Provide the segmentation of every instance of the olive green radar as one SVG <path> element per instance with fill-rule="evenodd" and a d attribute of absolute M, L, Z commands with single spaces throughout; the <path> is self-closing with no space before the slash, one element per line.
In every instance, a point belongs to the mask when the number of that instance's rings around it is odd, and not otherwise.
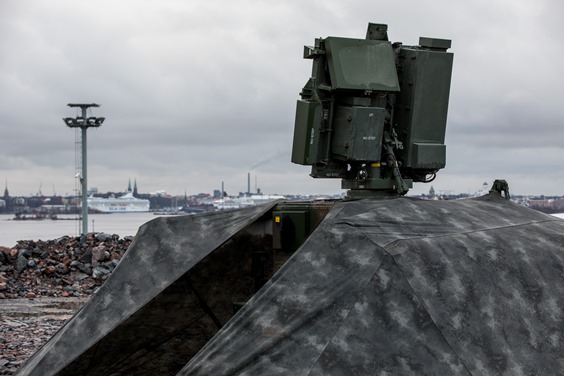
<path fill-rule="evenodd" d="M 312 74 L 302 90 L 297 105 L 292 154 L 292 162 L 312 166 L 311 176 L 315 178 L 340 178 L 350 197 L 360 197 L 378 195 L 404 195 L 414 182 L 430 182 L 446 163 L 445 134 L 453 58 L 453 54 L 446 51 L 451 47 L 451 40 L 421 37 L 417 46 L 406 46 L 399 42 L 391 43 L 388 39 L 386 24 L 369 24 L 366 39 L 331 37 L 315 39 L 314 46 L 304 46 L 304 58 L 313 60 Z"/>

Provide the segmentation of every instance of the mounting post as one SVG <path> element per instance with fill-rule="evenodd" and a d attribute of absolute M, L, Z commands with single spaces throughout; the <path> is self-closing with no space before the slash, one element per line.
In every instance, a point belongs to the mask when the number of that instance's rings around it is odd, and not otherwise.
<path fill-rule="evenodd" d="M 63 120 L 68 127 L 81 129 L 81 151 L 82 169 L 80 178 L 82 194 L 81 206 L 82 206 L 81 212 L 82 220 L 82 234 L 85 235 L 88 233 L 88 214 L 87 191 L 87 128 L 92 127 L 100 127 L 106 118 L 102 117 L 87 117 L 87 109 L 91 107 L 100 107 L 99 105 L 94 103 L 88 104 L 77 104 L 69 103 L 69 107 L 81 107 L 81 116 L 74 118 L 63 118 Z"/>

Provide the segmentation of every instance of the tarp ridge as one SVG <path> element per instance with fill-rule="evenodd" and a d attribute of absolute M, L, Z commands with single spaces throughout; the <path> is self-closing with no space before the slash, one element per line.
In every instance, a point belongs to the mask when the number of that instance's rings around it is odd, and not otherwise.
<path fill-rule="evenodd" d="M 302 246 L 294 255 L 271 279 L 224 327 L 215 337 L 226 336 L 228 345 L 235 350 L 248 340 L 253 343 L 253 350 L 231 353 L 222 353 L 226 348 L 212 339 L 178 375 L 211 374 L 218 372 L 225 374 L 236 374 L 253 369 L 256 375 L 270 359 L 277 359 L 282 350 L 292 348 L 294 359 L 289 363 L 277 364 L 288 374 L 306 374 L 312 366 L 299 361 L 298 357 L 309 356 L 317 357 L 323 350 L 358 299 L 357 294 L 370 281 L 385 254 L 371 242 L 367 242 L 366 236 L 360 232 L 347 230 L 347 236 L 342 237 L 343 226 L 332 226 L 329 221 L 318 227 L 307 243 L 307 247 Z M 313 267 L 325 262 L 329 265 L 341 265 L 343 269 L 331 269 L 329 275 L 327 266 Z M 296 341 L 302 343 L 299 353 L 294 353 L 296 349 L 288 346 Z M 322 327 L 323 331 L 312 334 L 312 329 Z M 352 258 L 344 254 L 355 254 Z M 332 288 L 336 282 L 339 288 Z"/>

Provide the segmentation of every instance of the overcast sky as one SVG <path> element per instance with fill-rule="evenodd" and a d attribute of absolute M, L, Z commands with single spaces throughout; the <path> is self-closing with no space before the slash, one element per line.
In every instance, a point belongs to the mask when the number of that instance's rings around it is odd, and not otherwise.
<path fill-rule="evenodd" d="M 296 99 L 311 72 L 311 61 L 302 59 L 303 45 L 311 45 L 316 37 L 339 36 L 364 38 L 368 22 L 388 23 L 390 40 L 416 45 L 420 36 L 452 39 L 451 52 L 455 53 L 447 131 L 447 165 L 432 184 L 436 191 L 471 193 L 497 178 L 507 179 L 514 194 L 564 194 L 564 51 L 561 46 L 564 35 L 564 2 L 556 0 L 393 1 L 355 0 L 214 1 L 66 0 L 40 1 L 0 0 L 0 177 L 2 185 L 7 181 L 11 195 L 28 195 L 41 189 L 44 194 L 72 194 L 75 187 L 75 131 L 65 126 L 61 118 L 78 115 L 67 103 L 97 103 L 102 106 L 92 110 L 92 115 L 107 118 L 102 127 L 88 129 L 88 185 L 103 191 L 124 191 L 129 178 L 136 179 L 140 192 L 164 190 L 171 194 L 211 192 L 225 182 L 225 190 L 231 195 L 246 190 L 248 171 L 264 193 L 341 193 L 339 179 L 315 180 L 309 176 L 310 167 L 291 164 L 290 158 Z M 410 193 L 428 192 L 430 185 L 418 183 Z"/>

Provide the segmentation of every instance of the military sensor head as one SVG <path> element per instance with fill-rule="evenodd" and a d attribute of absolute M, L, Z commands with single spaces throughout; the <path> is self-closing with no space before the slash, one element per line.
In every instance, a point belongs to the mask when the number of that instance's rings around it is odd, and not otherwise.
<path fill-rule="evenodd" d="M 404 195 L 414 182 L 430 182 L 446 162 L 446 148 L 444 144 L 453 55 L 446 50 L 452 45 L 450 40 L 420 37 L 418 46 L 405 46 L 401 43 L 389 43 L 386 24 L 369 24 L 366 39 L 331 37 L 316 39 L 313 47 L 304 47 L 304 58 L 313 60 L 312 75 L 302 90 L 297 105 L 292 155 L 292 163 L 312 166 L 311 176 L 315 178 L 340 178 L 350 197 L 363 197 L 377 195 Z"/>

